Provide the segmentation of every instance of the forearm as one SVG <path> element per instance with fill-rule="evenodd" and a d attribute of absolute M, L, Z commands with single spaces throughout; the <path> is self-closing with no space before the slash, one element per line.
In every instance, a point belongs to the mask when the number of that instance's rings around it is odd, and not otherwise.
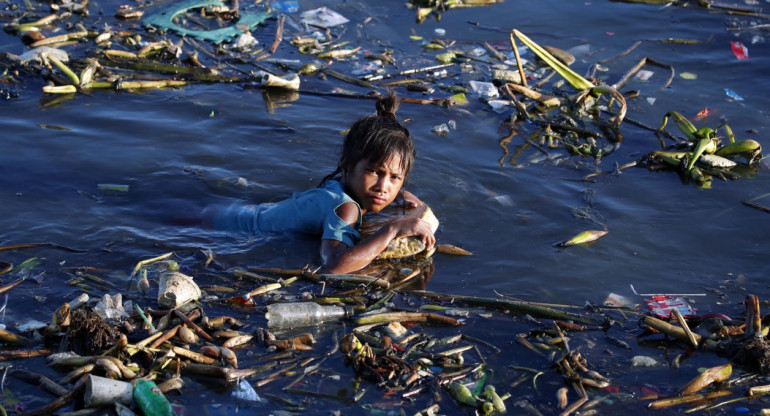
<path fill-rule="evenodd" d="M 340 248 L 334 253 L 322 253 L 325 268 L 333 273 L 347 273 L 362 269 L 371 263 L 387 246 L 390 241 L 397 236 L 397 230 L 394 226 L 389 225 L 383 227 L 374 234 L 368 238 L 351 247 Z"/>
<path fill-rule="evenodd" d="M 407 190 L 403 190 L 403 194 L 404 198 L 407 202 L 409 202 L 413 203 L 415 208 L 419 206 L 425 205 L 425 203 L 423 202 L 413 194 Z"/>

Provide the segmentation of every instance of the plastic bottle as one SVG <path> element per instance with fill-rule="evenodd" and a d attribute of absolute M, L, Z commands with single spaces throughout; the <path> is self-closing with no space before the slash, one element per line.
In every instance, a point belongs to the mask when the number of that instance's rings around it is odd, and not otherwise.
<path fill-rule="evenodd" d="M 329 305 L 321 305 L 311 302 L 299 302 L 295 303 L 280 303 L 268 305 L 266 316 L 269 328 L 285 328 L 309 326 L 325 322 L 336 321 L 352 315 L 352 308 Z"/>
<path fill-rule="evenodd" d="M 134 400 L 145 416 L 174 416 L 175 414 L 171 405 L 154 382 L 143 379 L 138 379 L 133 393 Z"/>

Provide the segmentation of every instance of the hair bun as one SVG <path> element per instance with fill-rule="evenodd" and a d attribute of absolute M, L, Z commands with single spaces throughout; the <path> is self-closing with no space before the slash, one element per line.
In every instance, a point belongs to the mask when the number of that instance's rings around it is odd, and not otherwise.
<path fill-rule="evenodd" d="M 393 120 L 397 120 L 396 116 L 396 112 L 400 105 L 400 99 L 393 90 L 389 90 L 387 96 L 378 99 L 376 104 L 377 116 L 392 118 Z"/>

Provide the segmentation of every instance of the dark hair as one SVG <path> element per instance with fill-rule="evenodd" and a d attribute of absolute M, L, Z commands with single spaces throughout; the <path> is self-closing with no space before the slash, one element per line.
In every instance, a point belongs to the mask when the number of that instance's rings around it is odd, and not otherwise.
<path fill-rule="evenodd" d="M 396 119 L 396 112 L 401 102 L 393 91 L 389 91 L 387 96 L 378 98 L 376 105 L 377 114 L 363 117 L 352 125 L 344 140 L 341 156 L 336 170 L 322 179 L 322 184 L 331 179 L 339 173 L 351 172 L 357 163 L 364 158 L 375 164 L 385 163 L 395 155 L 401 155 L 401 166 L 406 178 L 417 155 L 409 131 Z"/>

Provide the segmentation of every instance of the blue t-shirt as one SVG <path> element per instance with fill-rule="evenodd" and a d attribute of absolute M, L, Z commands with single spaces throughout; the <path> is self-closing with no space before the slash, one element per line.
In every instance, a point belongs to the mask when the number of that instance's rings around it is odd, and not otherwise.
<path fill-rule="evenodd" d="M 322 239 L 329 239 L 339 241 L 351 247 L 360 240 L 361 212 L 360 206 L 344 192 L 342 184 L 336 180 L 329 180 L 319 187 L 299 193 L 294 193 L 291 198 L 275 203 L 266 203 L 258 205 L 246 205 L 238 203 L 212 213 L 211 219 L 214 229 L 254 234 L 296 232 L 322 235 Z M 335 212 L 338 207 L 347 202 L 354 202 L 359 212 L 357 221 L 354 227 L 339 218 Z"/>

